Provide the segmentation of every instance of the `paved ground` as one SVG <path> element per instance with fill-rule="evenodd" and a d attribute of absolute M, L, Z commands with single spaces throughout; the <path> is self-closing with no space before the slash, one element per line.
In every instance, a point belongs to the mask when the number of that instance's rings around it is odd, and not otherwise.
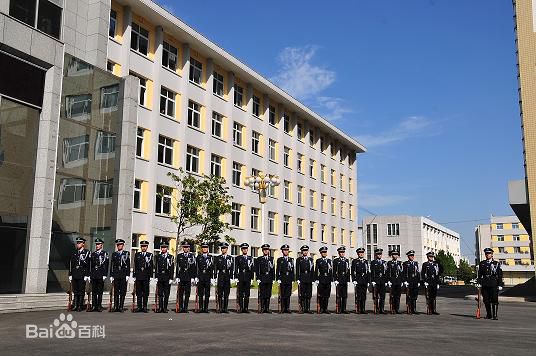
<path fill-rule="evenodd" d="M 79 325 L 105 325 L 106 339 L 73 340 L 55 339 L 25 339 L 26 324 L 35 324 L 40 327 L 48 329 L 60 312 L 54 311 L 6 314 L 0 316 L 1 355 L 48 354 L 70 351 L 79 354 L 124 354 L 143 351 L 164 354 L 184 354 L 188 352 L 206 352 L 210 354 L 286 354 L 296 352 L 303 354 L 346 354 L 350 353 L 381 354 L 506 354 L 517 355 L 534 354 L 534 338 L 536 334 L 536 303 L 502 303 L 499 313 L 499 321 L 474 319 L 475 303 L 457 296 L 463 294 L 459 289 L 444 289 L 437 303 L 441 316 L 413 315 L 301 315 L 215 314 L 167 314 L 71 313 Z M 422 299 L 419 303 L 419 311 L 425 311 Z M 293 306 L 297 309 L 297 301 L 293 299 Z M 252 305 L 256 308 L 256 301 L 252 300 Z"/>

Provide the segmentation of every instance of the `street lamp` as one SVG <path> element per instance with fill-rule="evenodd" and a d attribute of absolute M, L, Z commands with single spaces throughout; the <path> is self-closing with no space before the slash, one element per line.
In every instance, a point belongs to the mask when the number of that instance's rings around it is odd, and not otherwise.
<path fill-rule="evenodd" d="M 253 190 L 258 192 L 259 197 L 259 201 L 261 205 L 261 233 L 262 245 L 265 241 L 264 216 L 264 206 L 267 200 L 267 190 L 270 186 L 274 187 L 280 185 L 280 180 L 278 176 L 272 176 L 271 178 L 269 174 L 260 173 L 255 176 L 250 176 L 245 178 L 245 185 L 249 187 Z"/>

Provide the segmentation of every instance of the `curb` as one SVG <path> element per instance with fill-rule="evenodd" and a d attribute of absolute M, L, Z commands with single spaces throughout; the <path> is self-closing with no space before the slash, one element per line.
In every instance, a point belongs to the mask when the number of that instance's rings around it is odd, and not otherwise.
<path fill-rule="evenodd" d="M 513 297 L 499 296 L 499 301 L 502 302 L 536 302 L 536 297 Z M 478 295 L 467 295 L 463 298 L 466 300 L 476 300 L 477 296 Z"/>

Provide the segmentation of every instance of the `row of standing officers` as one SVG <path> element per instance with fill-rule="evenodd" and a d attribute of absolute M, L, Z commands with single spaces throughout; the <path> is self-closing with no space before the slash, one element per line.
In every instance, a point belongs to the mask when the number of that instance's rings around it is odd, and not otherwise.
<path fill-rule="evenodd" d="M 337 248 L 338 257 L 332 260 L 327 257 L 328 247 L 319 248 L 320 256 L 315 262 L 309 254 L 308 246 L 301 246 L 301 255 L 295 260 L 289 256 L 289 245 L 281 246 L 282 256 L 275 261 L 271 255 L 268 243 L 261 246 L 264 255 L 254 258 L 248 254 L 249 246 L 246 242 L 240 245 L 241 255 L 234 257 L 228 255 L 228 243 L 221 243 L 221 255 L 215 256 L 208 253 L 209 244 L 201 243 L 201 253 L 196 255 L 190 251 L 191 246 L 186 242 L 182 244 L 183 252 L 178 254 L 176 264 L 173 255 L 169 254 L 167 241 L 161 244 L 161 253 L 156 256 L 147 251 L 149 244 L 146 240 L 140 242 L 141 251 L 135 252 L 133 273 L 130 275 L 130 255 L 124 248 L 125 241 L 119 238 L 116 242 L 117 249 L 111 256 L 110 280 L 114 294 L 114 311 L 123 311 L 129 278 L 133 280 L 137 307 L 132 311 L 147 312 L 150 284 L 156 284 L 158 312 L 167 312 L 171 284 L 177 284 L 177 295 L 176 312 L 187 314 L 192 285 L 196 286 L 196 310 L 207 314 L 211 287 L 215 285 L 217 310 L 227 314 L 231 284 L 237 283 L 237 311 L 248 314 L 251 283 L 255 278 L 258 284 L 258 313 L 270 313 L 270 301 L 274 281 L 279 286 L 278 304 L 280 313 L 290 313 L 290 300 L 293 282 L 297 281 L 300 312 L 310 314 L 313 284 L 317 287 L 317 313 L 327 313 L 331 289 L 335 287 L 336 313 L 347 313 L 348 284 L 354 284 L 356 313 L 366 313 L 365 306 L 368 291 L 372 292 L 374 313 L 385 313 L 385 297 L 388 289 L 390 313 L 400 313 L 401 290 L 405 289 L 407 314 L 416 314 L 416 304 L 421 283 L 424 287 L 428 314 L 437 314 L 436 299 L 442 267 L 434 258 L 434 252 L 427 253 L 427 260 L 420 269 L 413 250 L 407 252 L 408 261 L 400 262 L 398 250 L 390 251 L 391 261 L 382 260 L 383 249 L 374 250 L 375 258 L 370 262 L 364 258 L 364 248 L 356 249 L 358 257 L 352 260 L 345 257 L 346 247 Z M 109 255 L 103 249 L 103 240 L 95 239 L 95 252 L 84 249 L 85 239 L 77 238 L 77 251 L 71 256 L 69 274 L 74 296 L 72 310 L 83 310 L 86 282 L 91 282 L 92 311 L 103 311 L 102 300 L 104 280 L 108 277 Z"/>

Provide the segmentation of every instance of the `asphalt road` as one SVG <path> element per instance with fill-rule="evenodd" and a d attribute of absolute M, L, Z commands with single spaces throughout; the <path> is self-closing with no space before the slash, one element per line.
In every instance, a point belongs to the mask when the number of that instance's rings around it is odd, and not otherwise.
<path fill-rule="evenodd" d="M 186 314 L 79 313 L 72 313 L 78 329 L 83 325 L 105 325 L 105 338 L 75 339 L 26 339 L 26 324 L 34 324 L 47 331 L 62 311 L 18 313 L 0 315 L 0 354 L 5 355 L 74 353 L 79 354 L 130 354 L 140 352 L 168 354 L 204 353 L 208 355 L 242 355 L 299 353 L 303 355 L 314 354 L 428 354 L 484 354 L 533 355 L 536 335 L 536 303 L 503 303 L 500 307 L 498 321 L 474 318 L 475 302 L 451 296 L 438 298 L 439 316 L 417 315 L 335 315 L 293 315 L 223 314 Z M 421 297 L 417 308 L 422 312 L 426 309 Z M 459 290 L 452 289 L 453 295 L 462 294 Z M 297 309 L 297 301 L 293 298 L 293 307 Z M 329 305 L 334 310 L 334 297 Z M 256 309 L 256 301 L 252 300 L 251 305 Z M 274 297 L 272 307 L 277 310 Z M 366 306 L 372 307 L 369 299 Z M 445 295 L 449 296 L 448 291 L 442 291 Z"/>

